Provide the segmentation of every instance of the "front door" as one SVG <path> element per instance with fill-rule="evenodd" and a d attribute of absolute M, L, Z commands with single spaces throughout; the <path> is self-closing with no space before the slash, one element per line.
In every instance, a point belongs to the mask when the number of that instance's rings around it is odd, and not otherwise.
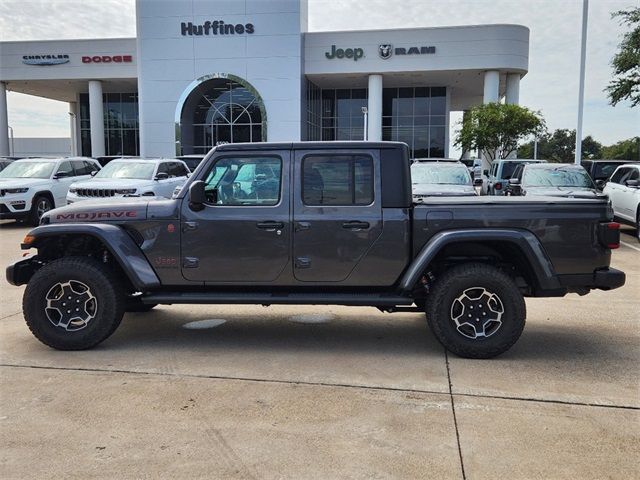
<path fill-rule="evenodd" d="M 352 152 L 341 150 L 339 154 L 325 151 L 296 151 L 294 165 L 294 236 L 293 247 L 294 275 L 297 280 L 304 282 L 341 282 L 346 280 L 382 232 L 382 217 L 380 188 L 374 173 L 379 161 L 377 151 L 363 153 L 357 150 Z"/>
<path fill-rule="evenodd" d="M 188 204 L 188 198 L 183 199 L 181 220 L 181 254 L 183 275 L 187 280 L 217 283 L 251 284 L 274 281 L 281 275 L 289 263 L 290 251 L 290 218 L 288 190 L 289 178 L 290 150 L 222 155 L 214 159 L 212 164 L 202 172 L 201 180 L 205 181 L 208 202 L 201 211 L 193 211 Z"/>

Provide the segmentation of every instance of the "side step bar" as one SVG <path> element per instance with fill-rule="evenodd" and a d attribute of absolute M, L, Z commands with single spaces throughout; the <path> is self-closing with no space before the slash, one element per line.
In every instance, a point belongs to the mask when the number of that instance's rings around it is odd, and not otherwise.
<path fill-rule="evenodd" d="M 238 292 L 163 292 L 141 296 L 141 301 L 146 304 L 247 304 L 270 305 L 274 304 L 297 305 L 332 305 L 381 307 L 413 304 L 413 300 L 407 297 L 394 295 L 374 294 L 308 293 L 270 293 Z"/>

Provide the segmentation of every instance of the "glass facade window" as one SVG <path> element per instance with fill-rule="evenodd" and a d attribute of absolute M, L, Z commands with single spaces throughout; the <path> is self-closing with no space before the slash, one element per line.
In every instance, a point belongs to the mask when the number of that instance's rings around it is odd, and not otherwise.
<path fill-rule="evenodd" d="M 214 78 L 198 85 L 187 98 L 182 109 L 180 126 L 181 154 L 205 154 L 214 146 L 225 143 L 246 142 L 260 142 L 265 140 L 266 127 L 263 116 L 264 107 L 258 95 L 251 89 L 229 78 Z"/>
<path fill-rule="evenodd" d="M 321 89 L 321 109 L 322 129 L 321 136 L 322 140 L 364 140 L 364 116 L 362 112 L 362 107 L 367 107 L 367 89 Z"/>
<path fill-rule="evenodd" d="M 446 87 L 400 87 L 383 89 L 382 140 L 407 142 L 412 158 L 423 158 L 430 157 L 441 158 L 445 156 L 445 149 L 447 122 Z M 307 140 L 362 140 L 364 136 L 364 118 L 361 108 L 367 106 L 367 89 L 321 89 L 311 82 L 307 80 Z"/>
<path fill-rule="evenodd" d="M 400 141 L 409 144 L 411 158 L 425 158 L 429 157 L 440 158 L 445 157 L 445 147 L 447 120 L 446 87 L 400 87 L 400 88 L 383 88 L 383 100 L 382 139 L 389 141 Z"/>
<path fill-rule="evenodd" d="M 322 104 L 321 89 L 313 83 L 307 80 L 306 83 L 306 103 L 307 123 L 306 136 L 305 140 L 321 140 L 322 136 L 321 127 L 322 129 Z"/>
<path fill-rule="evenodd" d="M 138 98 L 137 93 L 104 93 L 103 98 L 105 142 L 105 152 L 106 156 L 129 155 L 135 156 L 139 154 Z M 80 131 L 82 155 L 91 156 L 89 101 L 88 94 L 80 94 Z"/>

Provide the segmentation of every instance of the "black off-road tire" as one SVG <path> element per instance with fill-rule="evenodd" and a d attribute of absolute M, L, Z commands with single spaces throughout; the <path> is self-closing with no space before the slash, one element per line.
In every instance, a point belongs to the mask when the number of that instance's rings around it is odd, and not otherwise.
<path fill-rule="evenodd" d="M 55 206 L 52 201 L 48 196 L 44 195 L 38 195 L 33 199 L 31 211 L 28 218 L 29 224 L 33 226 L 38 226 L 40 222 L 41 214 L 39 210 L 39 205 L 42 203 L 47 205 L 46 211 L 53 209 Z"/>
<path fill-rule="evenodd" d="M 427 299 L 426 310 L 427 321 L 434 335 L 445 348 L 461 357 L 477 359 L 487 359 L 502 354 L 515 344 L 524 329 L 526 316 L 526 306 L 523 296 L 512 278 L 495 267 L 479 263 L 470 263 L 456 266 L 451 268 L 438 278 Z M 496 295 L 501 303 L 503 312 L 500 318 L 501 322 L 498 327 L 486 337 L 470 338 L 460 332 L 453 316 L 461 311 L 459 299 L 467 292 L 476 296 L 479 291 L 477 287 Z M 476 324 L 473 317 L 469 321 L 476 326 L 466 323 L 462 328 L 467 333 L 471 331 L 477 333 L 476 327 L 485 330 L 481 320 Z M 467 320 L 467 310 L 460 321 Z"/>
<path fill-rule="evenodd" d="M 123 317 L 125 304 L 125 297 L 117 278 L 106 266 L 91 258 L 85 257 L 64 257 L 47 264 L 36 272 L 30 280 L 25 290 L 23 298 L 23 312 L 27 325 L 36 338 L 46 345 L 59 350 L 82 350 L 92 348 L 106 339 L 117 329 Z M 79 282 L 89 288 L 89 292 L 95 299 L 95 307 L 91 309 L 94 316 L 83 327 L 70 331 L 64 327 L 55 325 L 47 315 L 51 315 L 51 309 L 47 309 L 47 296 L 57 284 L 64 284 L 69 281 Z"/>

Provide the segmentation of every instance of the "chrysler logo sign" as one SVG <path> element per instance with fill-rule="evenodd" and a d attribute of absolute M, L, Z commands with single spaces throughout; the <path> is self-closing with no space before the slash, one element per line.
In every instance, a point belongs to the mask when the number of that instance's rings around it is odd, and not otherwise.
<path fill-rule="evenodd" d="M 47 54 L 43 55 L 24 55 L 22 58 L 22 63 L 29 65 L 54 65 L 68 63 L 69 61 L 69 55 L 65 54 Z"/>

